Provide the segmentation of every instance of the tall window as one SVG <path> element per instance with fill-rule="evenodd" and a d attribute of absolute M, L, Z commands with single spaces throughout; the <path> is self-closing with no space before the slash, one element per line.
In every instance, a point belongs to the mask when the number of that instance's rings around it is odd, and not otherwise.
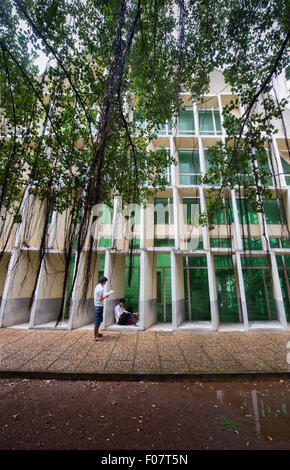
<path fill-rule="evenodd" d="M 194 116 L 192 107 L 190 108 L 184 108 L 186 109 L 180 111 L 179 116 L 179 134 L 189 135 L 195 133 Z"/>
<path fill-rule="evenodd" d="M 198 150 L 180 150 L 179 153 L 179 183 L 182 185 L 194 185 L 199 184 L 200 180 L 200 165 L 199 154 Z"/>
<path fill-rule="evenodd" d="M 200 134 L 204 135 L 209 134 L 219 135 L 222 134 L 220 114 L 218 109 L 212 108 L 203 108 L 198 110 L 199 122 L 199 126 Z"/>

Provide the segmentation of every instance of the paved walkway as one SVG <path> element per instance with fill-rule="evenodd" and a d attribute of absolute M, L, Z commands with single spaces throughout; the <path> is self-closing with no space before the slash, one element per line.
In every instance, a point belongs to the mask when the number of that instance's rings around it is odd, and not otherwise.
<path fill-rule="evenodd" d="M 290 366 L 287 362 L 287 355 L 290 363 L 290 331 L 220 332 L 159 332 L 155 331 L 105 332 L 103 342 L 93 342 L 92 331 L 76 330 L 69 331 L 61 330 L 27 330 L 11 328 L 0 329 L 0 372 L 14 371 L 82 374 L 179 374 L 258 373 L 290 372 Z"/>

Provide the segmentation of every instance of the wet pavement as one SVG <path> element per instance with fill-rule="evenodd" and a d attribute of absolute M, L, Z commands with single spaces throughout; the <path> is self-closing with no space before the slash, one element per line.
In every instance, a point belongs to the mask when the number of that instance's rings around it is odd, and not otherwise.
<path fill-rule="evenodd" d="M 290 373 L 290 331 L 208 332 L 164 332 L 152 331 L 104 332 L 104 342 L 93 342 L 93 331 L 71 330 L 28 330 L 13 328 L 2 328 L 0 332 L 0 377 L 9 372 L 62 374 L 91 374 L 97 377 L 116 374 L 127 375 L 154 374 L 158 375 L 171 374 L 207 374 L 286 373 Z"/>
<path fill-rule="evenodd" d="M 203 381 L 190 379 L 163 381 L 138 380 L 134 381 L 60 380 L 45 380 L 16 378 L 0 379 L 0 450 L 20 449 L 61 450 L 67 449 L 86 450 L 116 450 L 120 449 L 133 450 L 198 450 L 243 449 L 290 450 L 290 379 L 259 379 L 211 380 L 208 375 Z"/>

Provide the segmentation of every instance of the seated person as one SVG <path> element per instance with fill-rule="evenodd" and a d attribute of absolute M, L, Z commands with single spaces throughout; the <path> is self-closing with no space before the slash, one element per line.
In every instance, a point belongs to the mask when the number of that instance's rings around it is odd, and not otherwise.
<path fill-rule="evenodd" d="M 116 323 L 120 325 L 128 325 L 133 324 L 138 327 L 137 321 L 135 317 L 138 314 L 133 314 L 133 310 L 132 307 L 128 307 L 126 311 L 125 308 L 125 300 L 126 299 L 122 298 L 119 300 L 119 304 L 115 307 L 114 311 Z"/>

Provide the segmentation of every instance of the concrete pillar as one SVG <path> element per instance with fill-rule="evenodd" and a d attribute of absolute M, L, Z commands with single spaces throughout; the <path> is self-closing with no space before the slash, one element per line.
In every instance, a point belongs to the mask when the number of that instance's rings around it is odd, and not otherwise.
<path fill-rule="evenodd" d="M 284 330 L 288 330 L 287 320 L 286 315 L 283 298 L 280 281 L 279 274 L 277 266 L 276 258 L 274 252 L 270 252 L 271 264 L 271 275 L 272 281 L 273 295 L 277 316 L 278 321 L 280 322 Z"/>
<path fill-rule="evenodd" d="M 146 329 L 153 325 L 157 320 L 157 274 L 156 257 L 154 253 L 152 252 L 141 251 L 140 262 L 140 298 L 139 296 L 140 329 Z"/>
<path fill-rule="evenodd" d="M 61 305 L 63 286 L 65 262 L 63 253 L 47 253 L 44 257 L 40 271 L 38 282 L 35 294 L 35 297 L 31 312 L 30 327 L 36 326 L 42 324 L 53 321 L 56 321 Z"/>
<path fill-rule="evenodd" d="M 30 316 L 30 307 L 31 297 L 36 277 L 39 253 L 36 251 L 21 250 L 19 249 L 14 251 L 10 259 L 9 265 L 2 298 L 0 318 L 0 325 L 3 327 L 29 322 Z"/>
<path fill-rule="evenodd" d="M 237 272 L 239 283 L 240 303 L 243 319 L 244 326 L 245 330 L 249 330 L 249 325 L 247 309 L 246 298 L 245 290 L 244 285 L 242 269 L 240 253 L 238 251 L 235 256 L 236 260 L 236 264 Z"/>
<path fill-rule="evenodd" d="M 183 262 L 183 257 L 171 251 L 171 273 L 172 295 L 172 327 L 175 331 L 185 320 L 185 302 L 184 285 Z"/>
<path fill-rule="evenodd" d="M 88 252 L 83 252 L 80 254 L 78 270 L 72 295 L 72 302 L 69 320 L 69 328 L 72 329 L 80 327 L 87 324 L 93 323 L 95 318 L 94 303 L 94 289 L 98 283 L 100 275 L 99 270 L 100 272 L 99 263 L 100 253 L 92 253 L 91 263 L 89 275 L 89 282 L 87 288 L 86 300 L 83 300 L 83 287 L 87 280 L 85 279 L 86 267 L 88 259 Z"/>

